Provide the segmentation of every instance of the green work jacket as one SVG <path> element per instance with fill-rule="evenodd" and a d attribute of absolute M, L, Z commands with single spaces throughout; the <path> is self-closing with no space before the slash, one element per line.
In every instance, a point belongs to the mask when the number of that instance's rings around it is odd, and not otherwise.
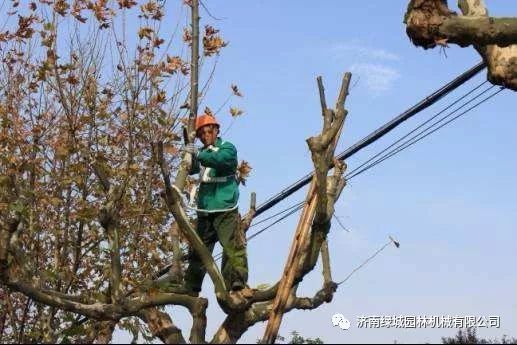
<path fill-rule="evenodd" d="M 197 198 L 197 206 L 199 210 L 203 210 L 207 212 L 218 212 L 231 210 L 236 208 L 239 196 L 238 184 L 236 178 L 236 174 L 238 162 L 237 155 L 237 150 L 233 144 L 218 137 L 214 145 L 200 150 L 193 162 L 190 174 L 200 173 L 200 183 Z"/>

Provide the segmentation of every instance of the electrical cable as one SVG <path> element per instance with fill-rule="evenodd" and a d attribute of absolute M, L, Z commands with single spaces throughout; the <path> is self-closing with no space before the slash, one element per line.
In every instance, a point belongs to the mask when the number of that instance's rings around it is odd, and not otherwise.
<path fill-rule="evenodd" d="M 279 215 L 293 208 L 298 207 L 306 202 L 307 201 L 303 200 L 273 215 L 259 221 L 258 221 L 251 225 L 249 226 L 252 227 L 258 225 Z"/>
<path fill-rule="evenodd" d="M 466 71 L 419 102 L 359 141 L 337 156 L 336 158 L 342 161 L 358 152 L 388 133 L 401 124 L 430 106 L 472 78 L 486 68 L 486 63 L 482 61 Z M 255 216 L 257 216 L 274 206 L 310 182 L 313 179 L 314 171 L 306 175 L 257 207 Z"/>
<path fill-rule="evenodd" d="M 483 99 L 458 115 L 422 136 L 421 135 L 459 110 L 494 88 L 493 84 L 492 86 L 484 90 L 473 98 L 451 112 L 441 119 L 437 121 L 404 142 L 374 162 L 347 178 L 348 181 L 355 177 L 397 154 L 415 144 L 421 140 L 437 131 L 453 121 L 466 114 L 499 93 L 505 89 L 502 88 Z M 274 225 L 280 222 L 302 208 L 305 201 L 302 201 L 287 208 L 278 213 L 263 220 L 261 222 L 272 218 L 291 209 L 291 211 L 282 217 L 247 238 L 248 241 L 266 231 Z M 405 138 L 410 134 L 415 132 L 416 129 L 420 128 L 431 120 L 435 118 L 446 110 L 451 108 L 451 105 L 457 104 L 460 100 L 465 98 L 484 84 L 482 83 L 461 97 L 429 120 L 425 122 L 395 142 L 396 143 Z M 222 257 L 222 253 L 218 253 L 213 259 L 218 260 Z M 386 147 L 381 153 L 387 151 Z M 391 144 L 388 148 L 392 147 L 395 144 Z M 371 161 L 371 157 L 367 162 Z M 378 154 L 373 157 L 376 157 L 380 154 Z"/>
<path fill-rule="evenodd" d="M 346 174 L 351 175 L 356 171 L 363 167 L 389 149 L 397 144 L 401 141 L 409 136 L 427 124 L 446 111 L 477 90 L 482 86 L 488 82 L 486 80 L 480 84 L 460 97 L 452 103 L 447 106 L 427 120 L 425 121 L 414 129 L 409 132 L 387 147 L 351 171 Z"/>
<path fill-rule="evenodd" d="M 487 97 L 482 100 L 458 115 L 447 121 L 438 127 L 427 133 L 419 138 L 417 137 L 423 132 L 409 140 L 404 143 L 405 144 L 400 145 L 389 153 L 357 172 L 347 178 L 349 180 L 362 173 L 390 158 L 411 146 L 417 143 L 423 139 L 457 119 L 490 99 L 504 90 L 504 88 L 502 88 Z"/>
<path fill-rule="evenodd" d="M 256 232 L 248 237 L 247 236 L 247 241 L 249 241 L 271 228 L 274 225 L 280 222 L 286 218 L 300 210 L 305 202 L 304 200 L 302 203 L 297 204 L 297 206 L 289 212 L 280 218 L 270 224 L 269 224 L 260 230 Z M 222 258 L 223 253 L 221 252 L 220 252 L 214 256 L 214 260 L 218 260 Z"/>
<path fill-rule="evenodd" d="M 447 115 L 443 118 L 429 126 L 425 129 L 409 139 L 385 155 L 361 170 L 347 178 L 347 181 L 353 178 L 390 158 L 420 141 L 453 121 L 466 114 L 499 93 L 505 89 L 502 88 L 483 99 L 466 110 L 433 130 L 419 138 L 418 137 L 429 129 L 433 127 L 468 104 L 475 100 L 493 88 L 495 86 L 491 86 Z M 291 209 L 295 207 L 292 211 L 255 233 L 247 239 L 248 241 L 266 231 L 274 225 L 278 223 L 297 211 L 302 208 L 304 201 L 289 207 L 280 212 L 276 215 L 286 212 L 286 210 Z M 463 98 L 470 94 L 484 84 L 484 82 L 462 97 Z M 218 259 L 223 253 L 218 253 Z M 432 119 L 436 118 L 436 115 L 431 118 Z M 414 132 L 416 130 L 412 130 L 410 134 Z M 417 129 L 423 126 L 421 124 Z M 424 124 L 429 123 L 427 120 Z M 457 105 L 457 101 L 453 103 Z M 446 109 L 450 109 L 449 105 Z M 389 147 L 393 147 L 392 143 Z M 386 149 L 380 152 L 383 153 Z M 442 110 L 439 114 L 443 113 Z M 407 135 L 403 137 L 404 139 Z"/>
<path fill-rule="evenodd" d="M 491 85 L 480 93 L 476 95 L 471 99 L 467 101 L 440 119 L 436 121 L 402 143 L 374 162 L 373 164 L 384 158 L 391 153 L 392 153 L 412 140 L 413 140 L 424 133 L 430 130 L 430 129 L 454 114 L 483 95 L 495 86 Z M 399 139 L 392 144 L 375 155 L 362 164 L 346 174 L 345 178 L 350 178 L 357 171 L 370 162 L 375 158 L 386 152 L 390 148 L 404 139 L 421 127 L 437 117 L 437 115 L 443 113 L 443 110 L 422 124 Z M 447 107 L 444 109 L 448 109 L 451 107 Z"/>

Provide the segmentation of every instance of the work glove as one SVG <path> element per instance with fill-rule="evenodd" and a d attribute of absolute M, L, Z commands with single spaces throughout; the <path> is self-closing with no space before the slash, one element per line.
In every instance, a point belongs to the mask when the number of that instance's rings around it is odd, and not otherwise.
<path fill-rule="evenodd" d="M 198 152 L 198 148 L 192 143 L 188 144 L 187 143 L 184 147 L 183 145 L 182 151 L 187 152 L 193 155 L 193 156 L 197 156 Z"/>

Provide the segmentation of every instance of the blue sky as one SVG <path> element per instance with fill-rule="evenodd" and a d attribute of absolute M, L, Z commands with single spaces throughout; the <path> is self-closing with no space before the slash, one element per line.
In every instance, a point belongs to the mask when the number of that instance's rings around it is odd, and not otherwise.
<path fill-rule="evenodd" d="M 501 329 L 479 329 L 483 337 L 517 336 L 517 282 L 515 241 L 517 205 L 517 163 L 513 149 L 517 143 L 515 118 L 517 94 L 504 91 L 493 99 L 407 150 L 354 179 L 344 191 L 336 206 L 336 214 L 351 231 L 347 233 L 335 223 L 329 237 L 333 276 L 335 281 L 341 280 L 386 242 L 389 234 L 401 242 L 400 250 L 390 246 L 337 290 L 333 302 L 312 311 L 295 311 L 286 315 L 279 333 L 285 336 L 294 329 L 309 337 L 320 337 L 326 342 L 346 343 L 409 342 L 439 342 L 441 336 L 453 336 L 455 329 L 357 329 L 355 320 L 362 315 L 416 315 L 501 316 Z M 256 190 L 259 204 L 310 171 L 312 165 L 305 139 L 320 132 L 321 122 L 316 76 L 323 76 L 328 104 L 333 104 L 344 72 L 352 71 L 354 84 L 346 104 L 349 113 L 337 152 L 341 151 L 481 60 L 474 49 L 452 46 L 445 52 L 418 49 L 409 42 L 402 21 L 408 0 L 337 1 L 314 2 L 257 0 L 253 1 L 204 1 L 213 15 L 224 20 L 214 21 L 202 10 L 202 22 L 215 25 L 230 43 L 223 51 L 205 104 L 215 110 L 225 101 L 231 83 L 238 84 L 245 97 L 232 103 L 244 109 L 246 114 L 233 123 L 229 114 L 219 114 L 223 130 L 231 126 L 225 137 L 237 146 L 240 158 L 249 161 L 253 170 L 246 187 L 241 188 L 241 212 L 246 212 L 250 193 Z M 272 283 L 280 277 L 297 220 L 294 215 L 249 243 L 250 284 Z M 484 72 L 459 90 L 348 161 L 349 169 L 353 168 L 438 111 L 485 78 Z M 206 278 L 203 293 L 210 297 L 208 339 L 223 319 L 213 298 L 212 286 Z M 496 16 L 517 16 L 517 3 L 506 0 L 486 0 L 489 11 Z M 322 284 L 319 266 L 302 284 L 299 292 L 311 296 Z M 173 317 L 187 338 L 191 320 L 183 310 L 174 308 Z M 337 311 L 352 321 L 352 328 L 346 332 L 332 326 L 331 317 Z M 258 324 L 241 341 L 253 342 L 263 334 L 265 324 Z M 302 191 L 271 210 L 272 214 L 302 199 Z M 176 2 L 169 1 L 168 10 L 177 12 Z M 118 334 L 114 340 L 122 342 L 126 335 Z"/>

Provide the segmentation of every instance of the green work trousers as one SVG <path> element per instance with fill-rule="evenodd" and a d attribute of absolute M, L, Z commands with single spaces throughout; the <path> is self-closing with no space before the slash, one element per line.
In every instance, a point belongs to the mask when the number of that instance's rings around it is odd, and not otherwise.
<path fill-rule="evenodd" d="M 248 275 L 248 269 L 246 251 L 246 241 L 244 233 L 240 229 L 240 217 L 237 209 L 231 211 L 212 213 L 198 213 L 197 228 L 197 232 L 207 248 L 212 253 L 215 243 L 219 241 L 223 249 L 222 263 L 221 270 L 226 285 L 228 289 L 237 290 L 241 288 L 247 283 Z M 190 262 L 186 272 L 185 279 L 187 289 L 197 292 L 201 291 L 203 279 L 206 273 L 206 269 L 197 253 L 191 248 Z"/>

